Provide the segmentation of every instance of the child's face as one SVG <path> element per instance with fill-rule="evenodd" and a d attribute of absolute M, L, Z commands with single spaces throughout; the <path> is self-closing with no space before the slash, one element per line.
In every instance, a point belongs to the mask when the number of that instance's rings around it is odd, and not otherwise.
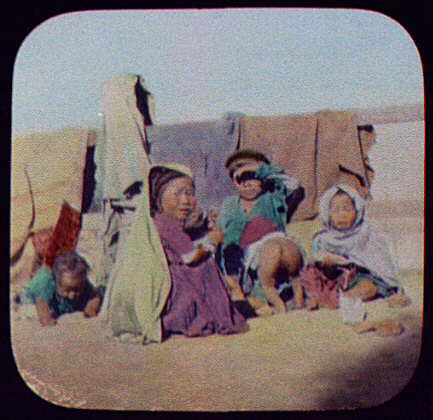
<path fill-rule="evenodd" d="M 249 171 L 252 172 L 256 171 L 259 165 L 257 162 L 247 164 L 241 168 L 236 171 L 233 176 L 233 181 L 236 189 L 241 198 L 248 201 L 254 201 L 262 193 L 263 189 L 261 180 L 255 179 L 238 180 L 244 173 Z"/>
<path fill-rule="evenodd" d="M 83 291 L 84 285 L 84 279 L 73 275 L 70 273 L 66 272 L 61 275 L 60 279 L 58 279 L 56 287 L 58 295 L 62 297 L 70 300 L 74 300 L 79 299 Z"/>
<path fill-rule="evenodd" d="M 187 177 L 179 177 L 181 178 L 176 178 L 169 182 L 161 197 L 161 207 L 160 211 L 171 215 L 178 220 L 185 221 L 195 209 L 196 205 L 195 189 L 192 180 Z"/>
<path fill-rule="evenodd" d="M 356 216 L 356 210 L 351 199 L 346 193 L 340 194 L 334 196 L 330 203 L 330 222 L 333 227 L 339 230 L 346 230 L 353 226 Z"/>

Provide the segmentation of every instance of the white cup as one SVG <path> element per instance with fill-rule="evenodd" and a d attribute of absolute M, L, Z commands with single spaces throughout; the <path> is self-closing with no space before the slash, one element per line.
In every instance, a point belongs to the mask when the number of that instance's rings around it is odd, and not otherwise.
<path fill-rule="evenodd" d="M 344 293 L 340 292 L 339 297 L 339 305 L 342 319 L 345 324 L 355 324 L 364 321 L 366 317 L 365 305 L 361 298 L 357 298 L 353 299 L 344 295 Z"/>

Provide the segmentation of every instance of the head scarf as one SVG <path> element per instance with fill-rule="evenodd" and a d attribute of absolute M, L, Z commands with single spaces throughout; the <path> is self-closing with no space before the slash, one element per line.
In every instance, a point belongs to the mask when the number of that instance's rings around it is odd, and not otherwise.
<path fill-rule="evenodd" d="M 149 172 L 149 183 L 150 213 L 152 217 L 154 216 L 160 207 L 160 202 L 162 195 L 170 181 L 177 178 L 186 176 L 190 178 L 194 181 L 194 176 L 191 170 L 186 166 L 179 164 L 160 164 L 152 166 Z"/>
<path fill-rule="evenodd" d="M 325 251 L 337 254 L 343 256 L 358 265 L 368 269 L 372 274 L 381 278 L 392 286 L 400 286 L 396 277 L 398 273 L 398 269 L 396 264 L 392 257 L 386 237 L 379 231 L 368 223 L 365 214 L 365 202 L 361 197 L 356 190 L 349 186 L 340 184 L 332 187 L 325 192 L 322 197 L 319 204 L 319 216 L 324 224 L 325 230 L 317 233 L 313 240 L 313 247 L 315 252 Z M 356 215 L 353 225 L 349 229 L 343 230 L 339 230 L 333 227 L 330 222 L 330 207 L 331 201 L 338 191 L 342 191 L 350 197 L 355 207 Z"/>
<path fill-rule="evenodd" d="M 355 231 L 359 230 L 364 220 L 365 214 L 365 200 L 359 195 L 355 189 L 347 185 L 340 184 L 326 190 L 321 199 L 319 205 L 319 217 L 327 230 L 333 231 L 334 235 L 341 237 L 345 237 L 347 235 L 353 235 Z M 351 199 L 356 211 L 356 216 L 353 225 L 349 230 L 345 231 L 338 230 L 333 227 L 330 222 L 330 205 L 333 198 L 340 191 L 346 193 Z"/>

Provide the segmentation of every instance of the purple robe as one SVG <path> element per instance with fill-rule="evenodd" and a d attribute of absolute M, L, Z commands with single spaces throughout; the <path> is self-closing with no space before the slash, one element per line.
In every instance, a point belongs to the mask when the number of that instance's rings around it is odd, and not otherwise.
<path fill-rule="evenodd" d="M 194 266 L 190 266 L 183 263 L 182 256 L 194 250 L 193 242 L 184 231 L 181 223 L 170 215 L 158 213 L 154 218 L 168 262 L 172 286 L 166 305 L 162 314 L 162 323 L 165 334 L 178 333 L 188 336 L 206 336 L 214 333 L 223 334 L 230 334 L 244 331 L 246 327 L 246 322 L 242 315 L 235 309 L 230 299 L 221 274 L 213 258 L 209 258 Z"/>

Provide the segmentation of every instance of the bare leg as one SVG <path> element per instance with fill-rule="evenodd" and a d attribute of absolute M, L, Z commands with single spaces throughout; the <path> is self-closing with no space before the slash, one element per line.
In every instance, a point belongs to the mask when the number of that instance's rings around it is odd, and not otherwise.
<path fill-rule="evenodd" d="M 293 241 L 288 238 L 280 240 L 282 248 L 282 253 L 281 266 L 284 267 L 289 275 L 292 275 L 298 272 L 302 265 L 302 256 L 297 246 Z M 299 309 L 304 307 L 304 289 L 301 282 L 299 277 L 292 277 L 292 285 L 294 296 L 295 304 L 295 308 Z"/>
<path fill-rule="evenodd" d="M 307 308 L 309 310 L 314 310 L 319 308 L 319 303 L 318 299 L 314 298 L 310 298 L 308 299 Z"/>
<path fill-rule="evenodd" d="M 301 256 L 297 247 L 293 242 L 285 238 L 286 239 L 271 239 L 264 244 L 260 251 L 258 273 L 259 281 L 261 281 L 267 299 L 277 312 L 285 312 L 286 308 L 275 287 L 275 277 L 277 270 L 281 267 L 286 268 L 289 274 L 296 272 L 301 264 Z M 297 284 L 298 295 L 296 298 L 298 303 L 300 303 L 299 288 Z"/>
<path fill-rule="evenodd" d="M 367 301 L 373 298 L 377 293 L 377 288 L 372 281 L 368 280 L 363 280 L 354 287 L 345 293 L 345 296 L 352 298 L 360 298 L 364 301 Z"/>
<path fill-rule="evenodd" d="M 240 285 L 236 277 L 228 275 L 225 275 L 225 280 L 229 290 L 231 299 L 233 301 L 245 300 L 245 297 L 243 293 Z"/>
<path fill-rule="evenodd" d="M 302 309 L 304 306 L 304 294 L 303 287 L 301 283 L 299 278 L 294 278 L 296 279 L 292 279 L 292 284 L 294 295 L 295 305 L 294 309 Z"/>
<path fill-rule="evenodd" d="M 247 299 L 249 303 L 254 310 L 259 309 L 267 305 L 267 302 L 259 298 L 252 296 L 248 296 Z"/>

